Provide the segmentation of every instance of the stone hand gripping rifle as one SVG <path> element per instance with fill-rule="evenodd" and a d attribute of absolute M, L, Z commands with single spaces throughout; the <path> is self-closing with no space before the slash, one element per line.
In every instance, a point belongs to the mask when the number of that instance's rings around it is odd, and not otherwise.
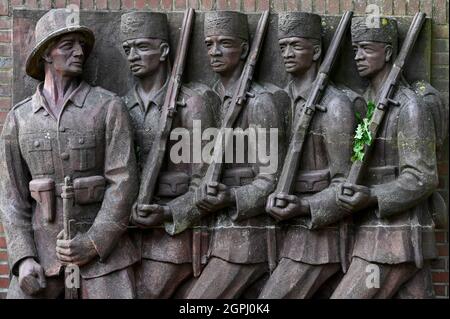
<path fill-rule="evenodd" d="M 230 141 L 230 134 L 225 134 L 227 128 L 233 128 L 234 124 L 243 108 L 246 104 L 248 97 L 254 97 L 250 90 L 253 79 L 255 69 L 266 32 L 269 20 L 269 11 L 264 11 L 258 23 L 255 36 L 248 56 L 241 75 L 238 82 L 229 106 L 216 139 L 212 159 L 204 178 L 201 187 L 206 188 L 206 194 L 212 196 L 217 196 L 218 192 L 216 185 L 220 182 L 223 164 L 224 154 Z M 225 137 L 224 147 L 222 147 L 222 141 Z"/>
<path fill-rule="evenodd" d="M 64 179 L 64 184 L 62 187 L 62 191 L 61 195 L 63 203 L 63 220 L 64 236 L 64 240 L 71 240 L 74 236 L 71 230 L 73 223 L 74 225 L 75 220 L 71 218 L 72 212 L 75 202 L 75 197 L 73 185 L 71 178 L 67 175 Z M 71 277 L 79 274 L 73 270 L 72 265 L 67 265 L 64 270 L 65 293 L 65 299 L 79 299 L 78 289 L 75 285 L 74 279 L 78 283 L 80 279 Z M 70 288 L 69 283 L 74 286 Z"/>
<path fill-rule="evenodd" d="M 287 194 L 291 193 L 296 173 L 299 169 L 299 164 L 308 131 L 316 110 L 326 111 L 325 107 L 319 104 L 323 96 L 323 94 L 329 81 L 330 73 L 337 58 L 338 54 L 346 33 L 350 25 L 353 11 L 346 11 L 343 15 L 336 29 L 329 47 L 322 63 L 302 112 L 296 123 L 293 123 L 294 130 L 292 136 L 286 156 L 281 174 L 274 194 L 278 194 L 282 193 Z M 286 200 L 276 198 L 270 205 L 282 208 L 287 206 Z M 272 256 L 273 263 L 275 263 L 276 256 Z M 271 251 L 275 251 L 275 247 L 272 247 Z M 275 234 L 271 236 L 275 239 Z"/>
<path fill-rule="evenodd" d="M 415 14 L 400 51 L 394 62 L 386 80 L 385 80 L 380 92 L 377 96 L 376 107 L 369 123 L 369 130 L 372 140 L 377 137 L 378 132 L 389 105 L 399 105 L 398 101 L 393 100 L 394 94 L 401 79 L 404 66 L 412 50 L 420 32 L 423 24 L 425 20 L 426 14 L 421 12 Z M 361 161 L 358 160 L 353 163 L 346 181 L 352 184 L 358 184 L 365 166 L 367 164 L 373 144 L 373 141 L 370 145 L 364 144 L 363 157 Z M 422 255 L 420 251 L 421 247 L 419 230 L 418 227 L 413 227 L 413 241 L 415 241 L 415 247 L 416 265 L 422 269 L 423 261 L 418 259 Z M 354 192 L 351 188 L 343 188 L 344 195 L 352 196 Z"/>

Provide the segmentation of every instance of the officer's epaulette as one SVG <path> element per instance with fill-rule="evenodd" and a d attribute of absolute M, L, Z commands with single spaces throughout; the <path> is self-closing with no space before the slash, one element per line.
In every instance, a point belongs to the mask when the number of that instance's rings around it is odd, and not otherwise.
<path fill-rule="evenodd" d="M 198 95 L 202 95 L 202 93 L 198 88 L 197 90 L 198 83 L 194 83 L 190 82 L 190 83 L 183 84 L 181 87 L 180 94 L 184 95 L 184 98 L 187 99 L 193 96 Z"/>
<path fill-rule="evenodd" d="M 103 88 L 99 86 L 92 86 L 92 90 L 93 88 L 96 92 L 97 93 L 101 94 L 111 97 L 119 96 L 117 94 L 113 92 Z"/>
<path fill-rule="evenodd" d="M 399 88 L 399 93 L 404 95 L 408 100 L 417 100 L 417 96 L 415 92 L 410 88 L 406 86 L 402 85 L 400 85 Z"/>
<path fill-rule="evenodd" d="M 14 105 L 12 109 L 14 110 L 28 102 L 32 99 L 32 96 L 30 96 L 28 97 Z"/>

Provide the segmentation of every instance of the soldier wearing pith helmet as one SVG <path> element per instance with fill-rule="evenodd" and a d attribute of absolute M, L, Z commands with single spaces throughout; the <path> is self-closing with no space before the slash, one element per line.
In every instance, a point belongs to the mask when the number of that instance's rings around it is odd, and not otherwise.
<path fill-rule="evenodd" d="M 94 35 L 90 29 L 73 21 L 72 13 L 65 9 L 54 9 L 43 15 L 36 24 L 35 35 L 36 43 L 27 60 L 26 71 L 29 76 L 41 81 L 34 95 L 15 105 L 7 116 L 0 141 L 0 209 L 7 240 L 9 261 L 12 277 L 7 298 L 55 298 L 65 295 L 64 265 L 74 265 L 79 267 L 82 282 L 78 293 L 81 298 L 131 298 L 135 297 L 134 278 L 131 266 L 139 257 L 126 231 L 132 202 L 132 196 L 136 191 L 136 167 L 129 118 L 123 103 L 115 94 L 99 87 L 93 87 L 81 79 L 84 64 L 94 45 Z M 73 182 L 74 204 L 69 211 L 63 211 L 63 183 L 66 177 Z M 70 237 L 63 230 L 63 215 L 70 213 Z"/>

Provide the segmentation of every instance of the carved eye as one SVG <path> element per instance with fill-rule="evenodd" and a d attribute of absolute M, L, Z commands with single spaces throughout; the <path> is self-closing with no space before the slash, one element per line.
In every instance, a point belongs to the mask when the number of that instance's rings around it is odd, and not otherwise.
<path fill-rule="evenodd" d="M 124 47 L 124 51 L 127 56 L 130 54 L 130 48 L 128 47 Z"/>

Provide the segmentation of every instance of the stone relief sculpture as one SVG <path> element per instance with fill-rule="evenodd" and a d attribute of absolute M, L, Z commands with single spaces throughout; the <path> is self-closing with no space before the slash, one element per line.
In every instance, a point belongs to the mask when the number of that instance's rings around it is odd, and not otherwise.
<path fill-rule="evenodd" d="M 26 61 L 26 73 L 40 82 L 34 95 L 15 105 L 8 115 L 2 134 L 0 159 L 1 171 L 0 185 L 2 221 L 7 237 L 9 262 L 13 274 L 7 298 L 55 298 L 64 293 L 65 288 L 64 277 L 61 273 L 65 264 L 74 264 L 80 267 L 81 285 L 78 293 L 81 298 L 134 298 L 134 276 L 131 265 L 139 260 L 139 256 L 127 232 L 127 227 L 132 200 L 137 188 L 136 177 L 136 168 L 129 117 L 122 101 L 115 94 L 99 87 L 94 87 L 80 79 L 84 63 L 94 44 L 94 36 L 91 30 L 81 25 L 67 25 L 67 13 L 64 8 L 48 11 L 36 24 L 36 45 Z M 66 217 L 61 196 L 63 183 L 66 177 L 72 178 L 75 204 L 71 209 L 71 215 Z M 67 222 L 65 218 L 75 221 L 71 226 L 72 240 L 64 239 L 63 223 Z"/>
<path fill-rule="evenodd" d="M 170 298 L 182 282 L 192 276 L 193 272 L 192 230 L 189 229 L 175 236 L 168 235 L 163 227 L 164 221 L 170 221 L 172 217 L 168 213 L 171 201 L 188 192 L 190 187 L 195 187 L 203 173 L 205 164 L 173 163 L 167 151 L 165 163 L 159 173 L 154 203 L 138 203 L 137 209 L 133 210 L 132 221 L 140 230 L 136 235 L 136 241 L 141 251 L 141 261 L 135 266 L 137 294 L 138 298 Z M 136 79 L 136 84 L 124 98 L 131 116 L 135 137 L 135 144 L 138 151 L 138 163 L 141 168 L 142 178 L 140 193 L 148 191 L 142 184 L 145 178 L 150 178 L 143 169 L 150 157 L 157 155 L 152 146 L 161 143 L 158 131 L 163 130 L 161 118 L 170 80 L 170 71 L 167 17 L 164 13 L 146 12 L 132 12 L 122 15 L 121 26 L 123 47 L 129 63 L 131 72 Z M 210 89 L 201 84 L 190 84 L 181 86 L 178 101 L 183 101 L 173 119 L 172 128 L 185 128 L 192 133 L 194 121 L 200 121 L 204 127 L 214 127 L 214 113 L 218 99 Z M 167 147 L 168 151 L 175 143 L 171 141 Z"/>
<path fill-rule="evenodd" d="M 162 12 L 136 11 L 120 13 L 120 39 L 117 44 L 130 71 L 130 90 L 122 97 L 82 79 L 86 60 L 95 47 L 93 30 L 71 20 L 66 9 L 53 9 L 44 14 L 35 25 L 35 44 L 26 62 L 26 75 L 41 81 L 33 95 L 16 104 L 7 116 L 0 140 L 0 217 L 6 233 L 11 276 L 8 298 L 238 298 L 433 298 L 429 261 L 437 256 L 433 228 L 448 227 L 445 203 L 437 191 L 436 148 L 441 146 L 448 133 L 447 110 L 434 87 L 423 81 L 408 82 L 401 74 L 424 20 L 424 14 L 417 14 L 401 47 L 395 18 L 382 17 L 378 29 L 367 26 L 365 17 L 355 17 L 345 12 L 326 51 L 324 44 L 324 18 L 307 12 L 288 12 L 270 16 L 264 11 L 252 38 L 247 15 L 234 11 L 204 12 L 204 20 L 196 20 L 192 8 L 186 11 L 181 27 Z M 370 84 L 363 94 L 332 80 L 333 66 L 350 32 L 354 59 L 359 76 Z M 190 74 L 189 57 L 198 58 L 200 53 L 189 54 L 198 21 L 203 21 L 203 47 L 217 81 L 199 83 L 186 80 Z M 274 83 L 259 82 L 258 71 L 275 67 L 257 63 L 266 46 L 276 46 L 291 80 L 283 91 Z M 377 267 L 380 272 L 380 288 L 367 286 L 367 267 Z M 275 144 L 275 168 L 259 157 L 259 147 L 265 143 L 264 152 L 272 152 Z M 68 287 L 69 270 L 79 269 L 79 285 Z M 276 22 L 277 43 L 269 43 L 268 28 Z M 177 48 L 170 45 L 175 23 L 180 35 Z M 215 141 L 202 139 L 206 129 L 216 129 Z M 191 142 L 199 132 L 201 151 Z M 200 78 L 210 71 L 206 67 L 199 72 Z M 175 158 L 181 149 L 189 155 Z M 231 138 L 227 140 L 226 129 L 232 130 Z M 200 152 L 201 161 L 192 160 Z"/>

